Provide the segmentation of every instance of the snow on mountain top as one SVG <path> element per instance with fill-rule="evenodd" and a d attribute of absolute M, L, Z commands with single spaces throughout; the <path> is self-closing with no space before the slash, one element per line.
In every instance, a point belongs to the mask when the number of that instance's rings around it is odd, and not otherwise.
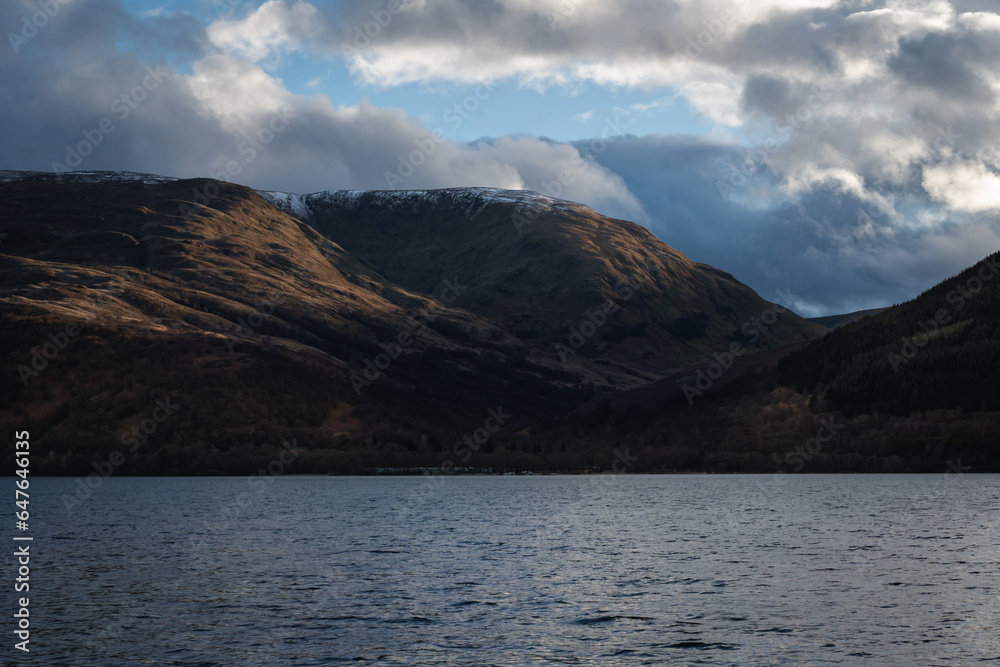
<path fill-rule="evenodd" d="M 468 206 L 470 213 L 478 212 L 489 205 L 497 203 L 536 207 L 543 206 L 549 209 L 561 209 L 576 208 L 582 205 L 570 201 L 552 198 L 533 191 L 475 187 L 458 187 L 432 190 L 331 190 L 302 195 L 284 192 L 268 191 L 257 192 L 280 210 L 300 218 L 309 217 L 316 206 L 343 204 L 355 204 L 364 199 L 370 203 L 404 206 L 410 205 L 417 200 L 433 201 L 456 200 Z"/>
<path fill-rule="evenodd" d="M 306 203 L 305 198 L 301 195 L 277 191 L 268 191 L 258 190 L 257 193 L 276 208 L 301 219 L 309 217 L 311 213 Z"/>
<path fill-rule="evenodd" d="M 425 200 L 438 201 L 452 199 L 468 203 L 470 211 L 479 211 L 491 204 L 498 203 L 538 206 L 544 206 L 550 209 L 577 207 L 582 205 L 573 202 L 554 198 L 530 190 L 513 190 L 485 187 L 457 187 L 428 190 L 331 190 L 302 194 L 279 191 L 257 190 L 259 194 L 278 209 L 302 219 L 310 218 L 315 205 L 356 202 L 364 198 L 373 203 L 404 205 L 415 200 Z M 158 184 L 181 180 L 176 178 L 128 171 L 78 171 L 58 173 L 34 171 L 0 170 L 0 182 L 12 182 L 30 180 L 83 183 L 122 182 L 141 182 L 147 184 Z"/>
<path fill-rule="evenodd" d="M 483 201 L 518 203 L 543 200 L 547 202 L 558 203 L 564 201 L 546 196 L 533 191 L 480 187 L 456 187 L 427 190 L 332 190 L 313 193 L 303 196 L 308 200 L 355 199 L 365 196 L 386 200 L 393 199 L 433 199 L 441 197 L 476 199 Z"/>

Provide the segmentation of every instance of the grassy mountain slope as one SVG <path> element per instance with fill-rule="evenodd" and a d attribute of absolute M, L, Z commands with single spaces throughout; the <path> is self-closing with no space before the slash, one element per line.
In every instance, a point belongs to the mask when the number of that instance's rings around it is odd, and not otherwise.
<path fill-rule="evenodd" d="M 654 376 L 673 371 L 716 349 L 721 339 L 744 339 L 739 330 L 772 305 L 727 273 L 692 261 L 634 223 L 608 218 L 582 205 L 524 192 L 459 188 L 433 191 L 323 192 L 302 198 L 308 222 L 396 284 L 426 294 L 445 276 L 468 286 L 454 303 L 501 324 L 506 330 L 544 350 L 555 350 L 557 344 L 587 358 L 597 356 Z M 787 313 L 748 345 L 758 351 L 823 334 L 826 328 Z M 619 307 L 592 336 L 574 336 L 594 312 L 610 300 Z"/>
<path fill-rule="evenodd" d="M 166 469 L 191 470 L 189 462 L 208 459 L 207 469 L 231 469 L 230 448 L 246 453 L 294 437 L 327 448 L 354 449 L 358 443 L 427 441 L 475 428 L 495 401 L 524 420 L 536 419 L 573 405 L 578 378 L 526 361 L 525 346 L 488 320 L 393 285 L 301 222 L 280 212 L 247 188 L 218 184 L 219 192 L 207 205 L 197 205 L 189 193 L 204 190 L 208 182 L 63 184 L 29 181 L 0 185 L 5 210 L 0 310 L 5 372 L 0 419 L 30 429 L 37 444 L 51 448 L 53 471 L 76 469 L 118 444 L 127 429 L 143 420 L 159 398 L 170 396 L 182 405 L 176 417 L 158 428 L 156 438 Z M 410 336 L 389 369 L 365 372 L 403 333 Z M 156 457 L 132 466 L 141 471 L 156 469 Z M 64 339 L 67 325 L 78 332 Z"/>

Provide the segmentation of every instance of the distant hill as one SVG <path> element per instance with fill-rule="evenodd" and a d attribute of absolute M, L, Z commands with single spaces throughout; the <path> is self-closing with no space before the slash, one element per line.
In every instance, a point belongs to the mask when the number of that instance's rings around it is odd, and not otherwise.
<path fill-rule="evenodd" d="M 960 408 L 967 411 L 997 411 L 1000 407 L 1000 323 L 1000 253 L 994 253 L 974 266 L 926 291 L 915 299 L 849 325 L 781 361 L 778 380 L 804 391 L 821 391 L 838 406 L 864 411 L 879 410 L 902 414 L 939 408 Z"/>
<path fill-rule="evenodd" d="M 837 329 L 863 318 L 883 312 L 886 308 L 876 308 L 874 309 L 863 310 L 845 314 L 827 316 L 808 319 L 811 321 L 831 329 Z"/>

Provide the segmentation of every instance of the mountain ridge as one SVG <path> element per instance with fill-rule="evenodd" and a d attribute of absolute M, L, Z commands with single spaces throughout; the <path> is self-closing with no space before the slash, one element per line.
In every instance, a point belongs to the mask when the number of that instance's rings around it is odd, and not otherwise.
<path fill-rule="evenodd" d="M 531 194 L 499 195 L 497 191 L 452 190 L 433 195 L 364 193 L 317 197 L 312 225 L 280 210 L 251 188 L 207 179 L 171 179 L 139 174 L 6 174 L 0 176 L 0 200 L 6 211 L 0 275 L 3 357 L 11 382 L 1 390 L 0 422 L 30 428 L 46 458 L 40 469 L 55 474 L 78 473 L 116 447 L 119 434 L 142 422 L 146 406 L 172 395 L 182 406 L 122 471 L 134 474 L 242 471 L 267 458 L 280 441 L 296 439 L 307 451 L 300 465 L 311 472 L 425 463 L 447 457 L 451 440 L 476 430 L 490 409 L 512 416 L 478 455 L 488 464 L 504 465 L 542 454 L 569 462 L 596 461 L 604 454 L 530 440 L 530 432 L 596 394 L 645 385 L 740 335 L 741 323 L 773 306 L 724 272 L 692 262 L 636 224 L 606 218 L 588 208 Z M 790 314 L 786 322 L 749 346 L 766 350 L 825 330 Z M 71 324 L 80 331 L 50 360 L 42 351 Z M 530 229 L 517 229 L 518 216 L 528 213 Z M 542 208 L 537 215 L 518 205 L 526 201 Z"/>
<path fill-rule="evenodd" d="M 568 347 L 567 326 L 597 305 L 617 299 L 615 285 L 632 284 L 642 305 L 642 316 L 625 311 L 604 329 L 610 346 L 651 324 L 654 334 L 632 344 L 642 347 L 628 352 L 613 349 L 609 354 L 617 361 L 645 370 L 675 370 L 648 362 L 666 350 L 685 361 L 710 352 L 715 345 L 699 345 L 696 339 L 707 330 L 717 339 L 736 334 L 745 323 L 771 306 L 725 271 L 693 261 L 656 238 L 649 230 L 635 223 L 601 216 L 590 207 L 529 192 L 467 188 L 449 188 L 430 191 L 327 191 L 290 201 L 272 193 L 272 197 L 290 211 L 309 212 L 302 218 L 396 283 L 425 293 L 436 276 L 427 270 L 433 252 L 443 259 L 444 273 L 464 272 L 473 289 L 458 302 L 461 306 L 496 320 L 518 335 L 546 339 L 554 346 Z M 588 285 L 572 307 L 556 289 L 538 289 L 546 283 Z M 782 321 L 764 346 L 784 343 L 789 329 Z M 794 315 L 806 338 L 825 332 L 821 325 L 804 324 Z M 561 311 L 563 323 L 545 322 L 542 316 Z M 465 256 L 475 256 L 478 264 L 470 271 Z M 570 236 L 576 244 L 569 253 L 565 238 Z M 669 330 L 669 336 L 656 336 L 657 328 Z M 658 297 L 665 292 L 670 295 L 666 302 Z M 404 214 L 411 224 L 399 224 Z"/>
<path fill-rule="evenodd" d="M 870 309 L 826 316 L 809 318 L 809 320 L 827 327 L 832 330 L 840 328 L 865 317 L 876 315 L 887 309 L 884 307 Z"/>
<path fill-rule="evenodd" d="M 310 210 L 292 216 L 253 189 L 218 181 L 113 173 L 56 175 L 2 172 L 0 176 L 4 263 L 0 270 L 0 346 L 10 382 L 0 388 L 0 424 L 30 430 L 39 447 L 38 471 L 48 474 L 85 474 L 146 426 L 151 405 L 179 405 L 174 418 L 158 424 L 117 470 L 122 474 L 248 474 L 293 443 L 301 452 L 293 472 L 361 473 L 371 468 L 452 469 L 461 463 L 491 469 L 578 470 L 610 466 L 619 447 L 632 447 L 634 471 L 934 471 L 947 464 L 999 470 L 1000 412 L 990 412 L 993 389 L 977 385 L 956 411 L 940 392 L 912 392 L 945 361 L 950 377 L 978 379 L 1000 353 L 970 360 L 965 342 L 993 346 L 996 284 L 986 282 L 959 322 L 948 323 L 910 359 L 903 354 L 898 378 L 884 383 L 896 336 L 932 316 L 928 299 L 947 304 L 953 289 L 943 283 L 910 302 L 830 331 L 764 300 L 723 271 L 693 262 L 634 223 L 606 218 L 589 208 L 528 193 L 509 194 L 465 188 L 410 192 L 328 191 L 306 200 Z M 803 453 L 820 423 L 837 425 L 838 440 Z M 912 389 L 897 405 L 879 398 L 900 381 Z"/>

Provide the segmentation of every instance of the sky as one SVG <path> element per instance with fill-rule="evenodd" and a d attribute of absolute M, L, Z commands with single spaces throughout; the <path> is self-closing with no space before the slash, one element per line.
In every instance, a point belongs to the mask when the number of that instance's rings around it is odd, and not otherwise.
<path fill-rule="evenodd" d="M 635 221 L 689 257 L 727 271 L 772 302 L 788 290 L 799 314 L 817 316 L 900 303 L 1000 248 L 1000 17 L 996 0 L 320 0 L 10 0 L 0 5 L 0 124 L 0 169 L 130 170 L 179 177 L 211 176 L 263 189 L 303 193 L 335 189 L 416 189 L 469 186 L 527 189 L 588 204 L 602 213 Z"/>

